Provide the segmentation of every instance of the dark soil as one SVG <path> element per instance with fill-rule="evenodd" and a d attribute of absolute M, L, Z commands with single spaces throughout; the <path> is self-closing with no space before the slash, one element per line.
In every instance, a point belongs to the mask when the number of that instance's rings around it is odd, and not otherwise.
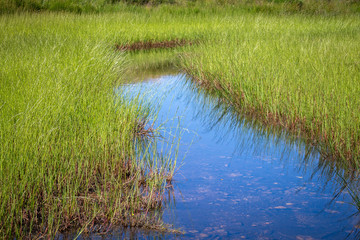
<path fill-rule="evenodd" d="M 156 49 L 160 48 L 164 49 L 169 48 L 173 48 L 188 45 L 193 45 L 194 43 L 188 40 L 182 39 L 176 39 L 172 40 L 168 40 L 159 42 L 154 42 L 150 41 L 146 42 L 139 42 L 128 44 L 122 45 L 116 44 L 116 48 L 121 51 L 128 51 L 145 50 Z"/>

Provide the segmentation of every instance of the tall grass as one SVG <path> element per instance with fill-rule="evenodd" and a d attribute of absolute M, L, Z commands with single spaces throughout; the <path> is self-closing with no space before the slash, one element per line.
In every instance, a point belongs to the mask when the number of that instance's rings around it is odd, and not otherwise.
<path fill-rule="evenodd" d="M 208 41 L 193 53 L 184 55 L 182 65 L 189 73 L 206 86 L 215 90 L 233 104 L 250 114 L 254 114 L 265 123 L 280 125 L 297 134 L 302 134 L 310 143 L 322 145 L 323 153 L 342 159 L 340 163 L 352 168 L 358 169 L 360 162 L 360 114 L 359 110 L 360 78 L 359 70 L 360 30 L 360 20 L 358 16 L 335 17 L 297 16 L 281 16 L 258 15 L 254 17 L 241 16 L 237 20 L 237 27 L 228 31 L 218 40 Z"/>
<path fill-rule="evenodd" d="M 147 214 L 151 209 L 160 207 L 165 184 L 174 172 L 174 163 L 167 157 L 154 152 L 157 148 L 155 143 L 139 144 L 138 136 L 145 129 L 142 120 L 153 114 L 148 108 L 139 107 L 139 101 L 117 98 L 113 89 L 121 83 L 125 66 L 129 64 L 126 53 L 116 51 L 115 44 L 140 41 L 198 37 L 203 25 L 212 28 L 211 23 L 204 23 L 195 16 L 186 19 L 181 15 L 159 9 L 152 10 L 128 6 L 120 13 L 96 15 L 51 14 L 47 13 L 39 14 L 5 15 L 0 16 L 0 79 L 1 83 L 0 96 L 0 182 L 2 186 L 0 197 L 0 236 L 4 238 L 13 237 L 20 238 L 27 237 L 32 238 L 39 234 L 50 236 L 72 227 L 86 227 L 90 229 L 95 224 L 102 224 L 106 226 L 117 223 L 127 226 L 163 227 L 157 219 L 148 219 Z M 169 25 L 170 21 L 179 23 L 174 32 Z M 183 28 L 185 24 L 194 19 L 192 28 Z"/>
<path fill-rule="evenodd" d="M 251 12 L 256 13 L 260 12 L 265 13 L 273 13 L 277 14 L 290 13 L 325 14 L 332 14 L 355 13 L 360 11 L 360 6 L 358 0 L 260 0 L 256 1 L 240 0 L 45 0 L 0 0 L 0 13 L 27 12 L 52 11 L 57 11 L 79 13 L 92 13 L 115 12 L 120 12 L 124 9 L 124 4 L 135 5 L 139 6 L 144 5 L 148 7 L 154 7 L 164 5 L 172 5 L 186 7 L 196 7 L 200 11 L 204 9 L 224 7 L 233 7 L 240 8 L 247 12 Z"/>
<path fill-rule="evenodd" d="M 85 22 L 100 20 L 89 16 L 79 19 L 69 15 L 24 15 L 22 16 L 3 16 L 0 20 L 0 82 L 0 185 L 0 237 L 33 238 L 43 234 L 53 237 L 56 232 L 73 227 L 84 227 L 88 229 L 97 224 L 108 226 L 115 223 L 131 226 L 162 227 L 161 222 L 147 218 L 147 213 L 152 209 L 160 207 L 167 176 L 174 169 L 171 160 L 160 155 L 149 145 L 137 145 L 139 136 L 144 127 L 141 121 L 152 114 L 148 108 L 139 106 L 139 102 L 135 100 L 126 100 L 116 97 L 113 89 L 121 83 L 124 60 L 123 54 L 114 51 L 113 45 L 105 41 L 106 37 L 97 40 L 87 31 L 91 27 Z M 158 160 L 156 156 L 167 160 Z M 158 164 L 148 164 L 154 161 Z"/>
<path fill-rule="evenodd" d="M 116 98 L 113 88 L 121 83 L 123 69 L 137 69 L 167 66 L 178 63 L 198 80 L 205 83 L 235 105 L 252 113 L 261 113 L 257 116 L 265 122 L 275 122 L 296 132 L 300 129 L 313 143 L 322 143 L 332 153 L 339 155 L 357 167 L 359 152 L 359 104 L 357 96 L 359 92 L 359 17 L 355 15 L 326 16 L 254 14 L 244 7 L 216 6 L 203 4 L 187 7 L 175 6 L 142 7 L 117 4 L 116 13 L 94 14 L 43 13 L 42 14 L 0 15 L 0 183 L 0 237 L 32 238 L 41 233 L 51 236 L 70 227 L 87 226 L 98 224 L 120 223 L 126 226 L 151 226 L 146 213 L 152 209 L 160 206 L 167 174 L 173 174 L 173 166 L 169 158 L 155 158 L 156 143 L 138 145 L 139 133 L 144 130 L 143 119 L 153 113 L 147 108 L 139 106 L 139 101 Z M 200 45 L 179 48 L 165 54 L 161 51 L 129 53 L 116 51 L 115 45 L 141 42 L 175 40 L 198 41 Z M 150 64 L 143 64 L 147 57 L 151 58 Z M 156 221 L 152 226 L 161 227 Z"/>

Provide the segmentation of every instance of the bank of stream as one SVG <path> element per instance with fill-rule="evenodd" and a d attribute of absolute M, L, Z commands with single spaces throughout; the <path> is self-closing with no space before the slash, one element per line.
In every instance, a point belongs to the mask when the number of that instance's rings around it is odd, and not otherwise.
<path fill-rule="evenodd" d="M 168 189 L 165 204 L 161 213 L 162 220 L 176 229 L 182 230 L 184 234 L 118 228 L 99 237 L 109 239 L 153 239 L 288 239 L 356 239 L 360 237 L 358 230 L 360 222 L 357 209 L 349 192 L 350 187 L 344 188 L 344 182 L 340 181 L 343 171 L 334 169 L 312 148 L 306 145 L 300 139 L 292 139 L 284 133 L 274 132 L 242 116 L 216 96 L 212 96 L 200 89 L 184 74 L 165 74 L 160 76 L 144 77 L 144 81 L 139 81 L 121 86 L 119 92 L 129 98 L 141 96 L 143 102 L 147 103 L 159 112 L 154 125 L 163 131 L 163 140 L 176 135 L 180 136 L 177 169 L 172 185 Z M 162 151 L 173 144 L 166 144 L 160 147 Z"/>
<path fill-rule="evenodd" d="M 232 108 L 215 96 L 211 96 L 199 89 L 184 75 L 165 75 L 122 86 L 130 97 L 142 93 L 145 101 L 150 102 L 155 109 L 160 108 L 156 122 L 163 123 L 162 128 L 171 136 L 177 127 L 183 130 L 180 141 L 180 147 L 178 169 L 173 182 L 173 188 L 169 190 L 168 201 L 163 213 L 163 221 L 186 233 L 180 238 L 239 239 L 341 239 L 358 237 L 359 218 L 348 189 L 339 192 L 343 184 L 338 177 L 341 173 L 332 169 L 331 164 L 327 166 L 316 151 L 298 140 L 290 138 L 283 134 L 271 132 L 237 114 Z M 149 233 L 133 231 L 114 231 L 114 236 L 130 236 L 138 238 L 157 237 L 176 238 L 180 236 L 163 233 Z"/>

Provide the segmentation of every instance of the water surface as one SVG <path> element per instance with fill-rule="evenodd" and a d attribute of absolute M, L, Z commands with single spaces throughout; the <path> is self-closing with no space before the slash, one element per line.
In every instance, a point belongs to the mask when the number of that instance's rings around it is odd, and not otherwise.
<path fill-rule="evenodd" d="M 184 75 L 166 75 L 141 82 L 122 86 L 128 97 L 136 96 L 140 91 L 144 96 L 144 101 L 149 103 L 155 111 L 159 111 L 156 123 L 163 128 L 165 137 L 173 134 L 177 128 L 182 129 L 179 154 L 177 165 L 178 169 L 168 203 L 163 214 L 164 221 L 185 232 L 184 236 L 138 231 L 114 233 L 113 237 L 123 237 L 135 239 L 159 238 L 204 239 L 334 239 L 357 238 L 356 229 L 359 218 L 353 214 L 357 212 L 347 191 L 334 198 L 341 184 L 337 179 L 337 175 L 332 166 L 321 160 L 319 155 L 308 146 L 283 134 L 273 133 L 238 114 L 227 104 L 216 96 L 210 96 L 194 86 Z"/>

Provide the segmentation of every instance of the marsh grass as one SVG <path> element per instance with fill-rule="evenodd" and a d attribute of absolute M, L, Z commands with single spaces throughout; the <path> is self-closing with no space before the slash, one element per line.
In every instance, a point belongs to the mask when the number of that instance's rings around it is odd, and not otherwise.
<path fill-rule="evenodd" d="M 117 97 L 113 88 L 126 80 L 122 78 L 124 69 L 132 70 L 166 68 L 175 64 L 182 66 L 188 73 L 238 108 L 243 108 L 268 124 L 274 123 L 304 134 L 310 142 L 321 145 L 325 151 L 341 157 L 346 166 L 357 167 L 359 152 L 358 83 L 359 17 L 353 14 L 334 16 L 289 15 L 257 14 L 244 7 L 220 6 L 202 3 L 188 3 L 189 7 L 163 5 L 143 7 L 120 4 L 106 14 L 83 14 L 55 13 L 0 15 L 0 22 L 0 155 L 0 233 L 3 238 L 33 238 L 42 235 L 53 236 L 58 232 L 74 227 L 89 231 L 99 225 L 109 227 L 115 224 L 163 229 L 159 213 L 149 214 L 152 210 L 161 208 L 165 187 L 174 172 L 175 151 L 170 148 L 170 155 L 160 155 L 157 144 L 141 136 L 156 134 L 156 129 L 148 129 L 155 114 L 138 99 L 131 100 Z M 123 53 L 116 51 L 114 46 L 142 42 L 170 41 L 181 38 L 187 41 L 199 41 L 199 45 L 147 52 Z"/>
<path fill-rule="evenodd" d="M 297 16 L 278 17 L 266 15 L 258 15 L 252 22 L 246 17 L 239 19 L 237 28 L 228 31 L 226 37 L 198 47 L 196 51 L 183 57 L 182 66 L 202 85 L 215 90 L 223 97 L 233 104 L 267 124 L 279 125 L 297 135 L 305 136 L 309 143 L 320 146 L 323 154 L 336 159 L 342 159 L 339 164 L 351 169 L 359 169 L 359 115 L 359 73 L 357 64 L 359 59 L 359 16 L 325 18 Z"/>
<path fill-rule="evenodd" d="M 44 14 L 1 15 L 0 20 L 1 29 L 0 36 L 0 72 L 1 84 L 0 95 L 1 135 L 0 182 L 2 186 L 0 197 L 0 237 L 33 238 L 44 236 L 49 237 L 72 228 L 79 229 L 83 232 L 96 231 L 100 225 L 103 232 L 118 224 L 125 226 L 151 228 L 162 230 L 166 229 L 156 209 L 160 210 L 163 203 L 163 194 L 174 173 L 176 153 L 172 147 L 158 148 L 156 141 L 157 129 L 149 129 L 148 120 L 156 114 L 136 99 L 124 99 L 114 94 L 113 88 L 127 80 L 122 77 L 128 61 L 126 54 L 115 51 L 114 44 L 146 39 L 163 40 L 177 36 L 182 38 L 200 32 L 202 24 L 211 27 L 209 23 L 201 23 L 201 19 L 191 18 L 197 21 L 192 28 L 182 28 L 187 21 L 180 15 L 174 18 L 170 13 L 154 14 L 145 8 L 127 7 L 122 13 L 102 15 Z M 169 31 L 168 23 L 157 21 L 163 18 L 180 22 L 176 31 Z M 168 154 L 162 154 L 158 149 L 169 149 Z M 169 53 L 165 58 L 172 58 Z M 140 30 L 134 33 L 133 28 Z"/>
<path fill-rule="evenodd" d="M 169 8 L 171 12 L 175 8 L 179 9 L 190 8 L 197 14 L 206 11 L 215 11 L 219 8 L 236 8 L 240 9 L 244 12 L 274 14 L 286 14 L 301 13 L 318 15 L 359 13 L 360 9 L 359 1 L 353 0 L 264 0 L 253 1 L 241 0 L 50 0 L 46 1 L 40 0 L 0 0 L 0 13 L 31 12 L 51 11 L 56 12 L 70 12 L 79 14 L 88 13 L 98 13 L 121 12 L 127 6 L 131 5 L 138 8 L 137 6 L 146 6 L 146 8 Z"/>
<path fill-rule="evenodd" d="M 169 155 L 158 152 L 155 144 L 156 129 L 149 128 L 143 120 L 151 117 L 153 113 L 136 99 L 123 99 L 116 96 L 113 90 L 121 81 L 122 71 L 124 67 L 124 55 L 114 51 L 113 46 L 103 41 L 94 41 L 93 34 L 83 39 L 83 32 L 76 29 L 87 19 L 95 20 L 89 16 L 83 20 L 76 19 L 78 25 L 74 26 L 71 18 L 66 18 L 62 15 L 24 15 L 20 17 L 10 16 L 2 17 L 0 23 L 2 29 L 0 51 L 1 86 L 0 93 L 0 141 L 1 147 L 0 168 L 0 183 L 2 187 L 0 195 L 0 237 L 33 238 L 45 236 L 49 237 L 71 228 L 80 228 L 84 232 L 95 231 L 100 224 L 104 232 L 118 223 L 124 226 L 149 228 L 164 230 L 165 226 L 161 221 L 158 213 L 149 214 L 157 209 L 161 209 L 164 191 L 175 164 Z M 139 144 L 144 138 L 148 139 L 146 144 Z"/>
<path fill-rule="evenodd" d="M 297 161 L 299 161 L 298 170 L 300 172 L 309 174 L 313 178 L 321 179 L 325 182 L 324 188 L 330 183 L 334 189 L 333 198 L 329 203 L 330 204 L 338 200 L 344 194 L 349 194 L 353 201 L 348 203 L 354 205 L 360 212 L 359 188 L 360 184 L 358 171 L 352 171 L 343 167 L 336 161 L 332 161 L 325 156 L 319 155 L 319 149 L 315 146 L 308 144 L 306 138 L 300 137 L 282 126 L 275 124 L 266 124 L 252 112 L 244 111 L 236 106 L 219 94 L 218 90 L 204 86 L 199 88 L 199 83 L 190 77 L 185 80 L 183 88 L 190 89 L 193 97 L 187 101 L 194 102 L 198 105 L 197 115 L 208 128 L 215 132 L 219 143 L 223 143 L 225 138 L 233 142 L 238 142 L 238 146 L 236 147 L 235 154 L 240 154 L 244 151 L 248 151 L 252 149 L 258 154 L 263 154 L 266 148 L 266 143 L 262 140 L 265 138 L 269 144 L 277 146 L 281 152 L 281 161 L 286 163 L 292 160 L 291 155 L 295 148 L 298 155 Z M 249 137 L 239 141 L 240 135 Z M 253 134 L 246 134 L 249 130 Z"/>
<path fill-rule="evenodd" d="M 175 73 L 179 71 L 177 67 L 179 59 L 179 52 L 176 50 L 153 50 L 148 52 L 128 53 L 127 58 L 128 65 L 125 68 L 126 75 L 133 80 L 136 79 L 140 80 L 142 75 L 144 76 L 143 81 L 146 77 L 150 78 L 157 75 L 157 76 L 162 75 L 165 73 Z"/>

